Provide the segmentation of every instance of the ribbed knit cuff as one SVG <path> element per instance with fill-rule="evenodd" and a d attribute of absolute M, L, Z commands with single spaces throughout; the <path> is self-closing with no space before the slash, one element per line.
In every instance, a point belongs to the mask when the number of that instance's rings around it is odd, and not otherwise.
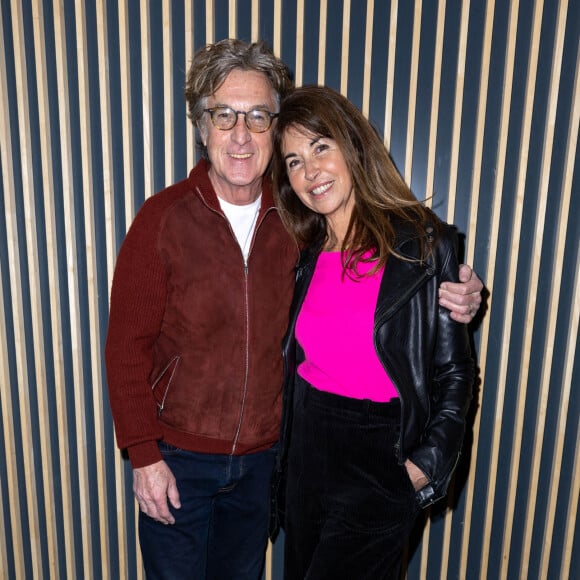
<path fill-rule="evenodd" d="M 147 441 L 127 448 L 127 450 L 131 464 L 133 468 L 138 468 L 147 466 L 162 460 L 162 456 L 156 441 Z"/>

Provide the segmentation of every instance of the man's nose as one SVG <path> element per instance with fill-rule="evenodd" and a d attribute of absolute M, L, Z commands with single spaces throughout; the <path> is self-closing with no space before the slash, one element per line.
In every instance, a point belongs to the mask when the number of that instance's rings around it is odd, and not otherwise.
<path fill-rule="evenodd" d="M 251 139 L 251 133 L 246 125 L 245 118 L 245 114 L 238 114 L 236 123 L 232 129 L 232 138 L 235 142 L 239 144 L 243 144 L 247 142 Z"/>

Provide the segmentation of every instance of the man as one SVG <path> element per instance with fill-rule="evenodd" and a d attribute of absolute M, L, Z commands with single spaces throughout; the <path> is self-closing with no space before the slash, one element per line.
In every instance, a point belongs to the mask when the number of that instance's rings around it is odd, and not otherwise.
<path fill-rule="evenodd" d="M 133 469 L 135 495 L 140 507 L 139 536 L 147 578 L 257 579 L 261 576 L 267 537 L 269 483 L 279 431 L 282 371 L 281 340 L 286 328 L 298 251 L 281 224 L 273 202 L 270 179 L 265 176 L 272 153 L 271 130 L 281 99 L 291 86 L 285 66 L 261 43 L 249 44 L 236 40 L 225 40 L 198 50 L 187 75 L 186 96 L 190 117 L 199 130 L 203 157 L 187 178 L 147 200 L 136 217 L 120 250 L 113 281 L 108 337 L 105 352 L 111 404 L 119 447 L 127 450 Z M 452 285 L 441 293 L 441 304 L 454 310 L 451 316 L 468 322 L 480 304 L 481 283 L 476 276 L 469 283 Z M 465 266 L 461 278 L 471 278 L 471 270 Z"/>

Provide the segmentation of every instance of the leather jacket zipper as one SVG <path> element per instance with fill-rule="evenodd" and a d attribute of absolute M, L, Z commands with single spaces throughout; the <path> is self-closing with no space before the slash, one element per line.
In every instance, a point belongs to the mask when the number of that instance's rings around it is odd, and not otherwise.
<path fill-rule="evenodd" d="M 375 348 L 375 351 L 381 363 L 397 392 L 399 399 L 401 412 L 400 417 L 399 436 L 395 445 L 395 448 L 399 464 L 403 465 L 403 437 L 404 421 L 403 423 L 405 401 L 401 395 L 398 379 L 389 369 L 388 361 L 382 359 L 377 348 L 377 340 L 376 342 L 378 325 L 376 325 L 373 335 L 373 340 Z"/>
<path fill-rule="evenodd" d="M 400 423 L 400 431 L 398 440 L 395 446 L 399 463 L 403 464 L 404 454 L 403 438 L 404 430 L 404 416 L 405 402 L 400 390 L 398 378 L 395 375 L 389 368 L 388 360 L 383 360 L 379 351 L 377 341 L 378 329 L 399 309 L 401 305 L 407 302 L 410 298 L 423 283 L 425 279 L 431 277 L 432 273 L 431 269 L 427 269 L 423 274 L 396 302 L 381 314 L 375 323 L 373 333 L 373 341 L 377 355 L 395 388 L 399 396 L 401 412 Z M 385 352 L 385 359 L 389 356 Z"/>

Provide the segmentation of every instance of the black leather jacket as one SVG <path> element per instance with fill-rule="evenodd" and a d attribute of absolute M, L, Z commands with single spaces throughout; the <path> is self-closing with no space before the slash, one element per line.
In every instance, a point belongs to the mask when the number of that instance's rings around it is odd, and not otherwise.
<path fill-rule="evenodd" d="M 424 263 L 419 262 L 420 244 L 415 233 L 405 226 L 397 227 L 396 251 L 411 261 L 390 256 L 382 280 L 375 312 L 374 343 L 378 356 L 398 391 L 401 405 L 401 435 L 397 454 L 401 464 L 408 458 L 425 473 L 430 482 L 416 494 L 420 507 L 426 507 L 444 496 L 460 454 L 465 428 L 465 418 L 470 402 L 474 377 L 474 367 L 466 325 L 452 321 L 447 310 L 438 305 L 438 288 L 443 281 L 457 281 L 458 270 L 455 228 L 441 223 L 438 228 L 426 227 L 424 242 L 432 246 L 432 253 Z M 297 270 L 295 291 L 290 313 L 289 328 L 283 342 L 285 384 L 279 458 L 273 481 L 271 534 L 275 537 L 278 525 L 283 524 L 284 492 L 284 474 L 291 429 L 295 369 L 303 358 L 302 350 L 296 341 L 294 332 L 297 317 L 311 281 L 320 248 L 309 248 L 303 252 Z"/>

